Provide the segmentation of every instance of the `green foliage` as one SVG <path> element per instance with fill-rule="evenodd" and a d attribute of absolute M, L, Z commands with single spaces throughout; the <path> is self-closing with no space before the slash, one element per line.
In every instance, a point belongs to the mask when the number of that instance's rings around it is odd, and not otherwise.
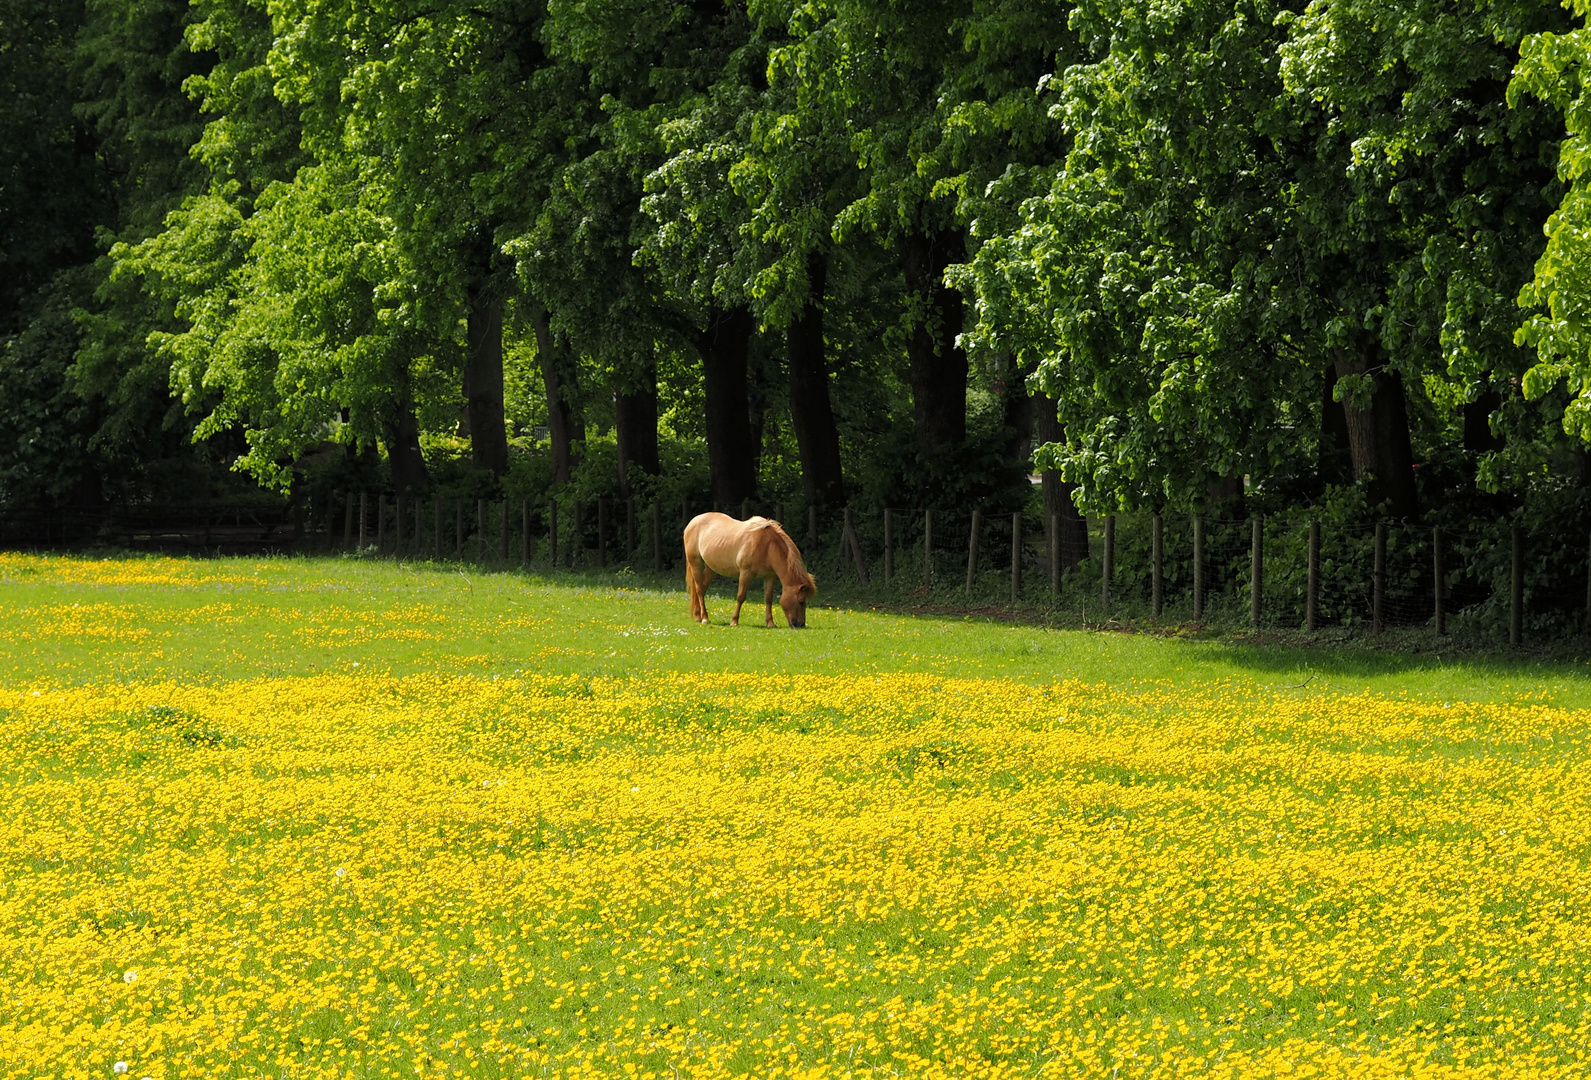
<path fill-rule="evenodd" d="M 1429 407 L 1455 407 L 1520 370 L 1507 301 L 1524 278 L 1554 186 L 1542 160 L 1551 125 L 1541 109 L 1508 109 L 1500 92 L 1521 34 L 1553 17 L 1532 7 L 1316 2 L 1300 11 L 1225 0 L 1152 10 L 1111 3 L 1080 4 L 1072 25 L 1094 54 L 1047 85 L 1052 116 L 1070 135 L 1071 152 L 1042 182 L 1019 171 L 1002 180 L 1020 223 L 990 236 L 972 268 L 984 315 L 975 337 L 984 348 L 1009 349 L 1039 365 L 1041 381 L 1058 400 L 1069 441 L 1046 452 L 1096 506 L 1197 506 L 1208 481 L 1233 475 L 1283 476 L 1309 469 L 1315 449 L 1322 373 L 1340 352 L 1367 356 L 1428 396 Z"/>
<path fill-rule="evenodd" d="M 700 332 L 725 310 L 753 312 L 748 418 L 760 436 L 758 497 L 794 504 L 801 489 L 783 334 L 822 299 L 825 361 L 847 484 L 857 505 L 1025 506 L 1031 467 L 1059 470 L 1086 509 L 1196 511 L 1243 478 L 1277 513 L 1377 490 L 1364 423 L 1333 436 L 1332 420 L 1383 416 L 1388 384 L 1407 395 L 1405 430 L 1373 434 L 1407 443 L 1432 521 L 1460 506 L 1500 518 L 1582 486 L 1591 421 L 1579 220 L 1585 213 L 1584 33 L 1563 10 L 1520 0 L 1196 0 L 1160 7 L 1123 0 L 765 0 L 704 4 L 672 0 L 129 0 L 1 0 L 0 84 L 23 106 L 0 119 L 0 359 L 22 396 L 2 407 L 17 438 L 0 456 L 7 499 L 64 499 L 112 476 L 124 487 L 214 461 L 272 488 L 381 483 L 419 442 L 438 491 L 553 498 L 544 431 L 568 420 L 578 464 L 564 498 L 618 497 L 613 400 L 656 384 L 664 473 L 632 482 L 642 497 L 705 499 Z M 466 373 L 493 356 L 470 343 L 502 313 L 509 474 L 485 479 L 462 438 Z M 972 361 L 966 388 L 926 384 L 960 314 L 946 283 L 968 301 L 959 339 Z M 1016 387 L 1053 398 L 1062 437 L 1030 455 L 1034 418 Z M 943 390 L 964 415 L 945 425 L 916 396 Z M 1327 459 L 1351 455 L 1358 487 L 1343 490 Z M 573 415 L 548 409 L 545 358 Z M 960 439 L 936 458 L 922 432 Z M 531 328 L 551 329 L 542 358 Z"/>
<path fill-rule="evenodd" d="M 82 4 L 52 0 L 7 0 L 0 4 L 0 97 L 7 105 L 0 113 L 0 335 L 19 332 L 31 293 L 47 286 L 56 272 L 91 255 L 93 230 L 108 210 L 90 135 L 73 111 L 72 71 L 76 38 L 85 16 Z"/>
<path fill-rule="evenodd" d="M 79 342 L 79 331 L 72 311 L 87 299 L 89 274 L 80 268 L 61 272 L 50 284 L 32 295 L 22 331 L 0 337 L 0 385 L 6 388 L 0 402 L 0 501 L 29 505 L 58 503 L 76 492 L 92 465 L 88 449 L 94 419 L 88 406 L 72 391 L 69 376 Z"/>
<path fill-rule="evenodd" d="M 1519 291 L 1519 305 L 1534 310 L 1517 332 L 1518 343 L 1534 348 L 1538 362 L 1524 374 L 1524 394 L 1539 398 L 1557 386 L 1566 385 L 1571 399 L 1563 415 L 1564 430 L 1591 442 L 1591 350 L 1585 328 L 1591 291 L 1591 245 L 1587 244 L 1585 223 L 1591 215 L 1591 143 L 1591 100 L 1586 93 L 1587 58 L 1591 56 L 1591 30 L 1581 26 L 1566 31 L 1535 33 L 1524 40 L 1519 64 L 1509 88 L 1510 104 L 1522 105 L 1528 95 L 1562 112 L 1568 136 L 1561 144 L 1557 165 L 1558 175 L 1568 189 L 1546 225 L 1547 244 L 1535 267 L 1535 277 Z M 1585 3 L 1574 3 L 1573 10 L 1583 21 L 1591 11 Z"/>
<path fill-rule="evenodd" d="M 166 232 L 135 249 L 116 249 L 124 269 L 169 296 L 185 330 L 152 337 L 171 359 L 172 379 L 190 406 L 215 401 L 196 433 L 202 438 L 237 426 L 247 433 L 249 451 L 236 463 L 266 483 L 285 487 L 291 480 L 290 463 L 302 449 L 324 440 L 374 445 L 398 413 L 412 408 L 415 400 L 448 396 L 452 383 L 447 363 L 425 353 L 412 296 L 403 286 L 407 269 L 376 190 L 330 167 L 301 168 L 293 182 L 269 185 L 248 216 L 220 193 L 192 199 L 170 219 Z"/>

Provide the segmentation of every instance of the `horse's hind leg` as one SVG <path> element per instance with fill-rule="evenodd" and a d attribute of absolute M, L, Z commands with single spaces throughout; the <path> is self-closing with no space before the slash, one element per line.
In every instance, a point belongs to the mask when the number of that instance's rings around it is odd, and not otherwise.
<path fill-rule="evenodd" d="M 765 628 L 774 628 L 775 624 L 772 614 L 772 607 L 776 578 L 770 577 L 765 580 Z"/>
<path fill-rule="evenodd" d="M 737 601 L 734 614 L 731 621 L 731 626 L 738 626 L 741 610 L 744 603 L 752 576 L 751 571 L 743 569 L 740 574 L 738 584 Z"/>
<path fill-rule="evenodd" d="M 697 572 L 696 599 L 698 617 L 700 622 L 705 625 L 709 623 L 709 615 L 705 603 L 706 591 L 714 575 L 710 568 L 703 564 Z"/>
<path fill-rule="evenodd" d="M 685 576 L 691 616 L 694 621 L 706 624 L 708 619 L 705 603 L 705 589 L 710 573 L 704 563 L 694 563 L 688 556 L 686 560 Z"/>

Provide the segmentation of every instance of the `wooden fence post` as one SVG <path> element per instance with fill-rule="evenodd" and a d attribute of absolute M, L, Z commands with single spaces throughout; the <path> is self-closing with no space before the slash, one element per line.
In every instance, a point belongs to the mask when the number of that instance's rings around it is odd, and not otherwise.
<path fill-rule="evenodd" d="M 1151 597 L 1152 618 L 1157 619 L 1161 618 L 1163 607 L 1163 576 L 1164 572 L 1163 549 L 1163 518 L 1159 513 L 1152 516 L 1151 527 L 1152 564 Z"/>
<path fill-rule="evenodd" d="M 1251 628 L 1257 630 L 1261 626 L 1263 593 L 1263 517 L 1255 516 L 1251 523 L 1252 534 L 1251 545 L 1251 577 L 1250 581 L 1251 603 L 1250 622 Z"/>
<path fill-rule="evenodd" d="M 652 505 L 652 531 L 653 565 L 654 571 L 661 572 L 662 568 L 662 546 L 661 503 L 655 499 Z"/>
<path fill-rule="evenodd" d="M 1375 527 L 1374 546 L 1372 612 L 1372 633 L 1379 634 L 1383 632 L 1384 624 L 1385 570 L 1386 560 L 1386 523 L 1378 522 Z"/>
<path fill-rule="evenodd" d="M 487 557 L 487 500 L 477 498 L 477 519 L 476 523 L 477 537 L 477 564 L 485 565 Z"/>
<path fill-rule="evenodd" d="M 455 499 L 455 558 L 462 563 L 464 556 L 464 534 L 463 499 Z"/>
<path fill-rule="evenodd" d="M 1523 528 L 1516 525 L 1511 529 L 1511 579 L 1510 602 L 1509 637 L 1510 646 L 1516 647 L 1520 645 L 1522 638 L 1524 547 L 1524 539 Z"/>
<path fill-rule="evenodd" d="M 367 545 L 367 506 L 368 498 L 367 493 L 361 491 L 359 499 L 358 544 L 361 555 Z"/>
<path fill-rule="evenodd" d="M 395 495 L 394 516 L 394 556 L 401 557 L 403 553 L 403 541 L 404 513 L 407 508 L 405 498 L 401 493 Z"/>
<path fill-rule="evenodd" d="M 376 534 L 376 553 L 378 557 L 385 553 L 385 525 L 387 505 L 387 496 L 383 493 L 379 493 L 377 501 Z"/>
<path fill-rule="evenodd" d="M 435 561 L 441 562 L 443 558 L 443 501 L 439 496 L 432 499 L 434 534 L 433 539 Z"/>
<path fill-rule="evenodd" d="M 1308 529 L 1306 600 L 1306 614 L 1305 625 L 1306 631 L 1313 633 L 1318 629 L 1318 603 L 1320 547 L 1320 527 L 1318 519 L 1311 519 Z"/>
<path fill-rule="evenodd" d="M 1193 521 L 1193 618 L 1196 623 L 1203 621 L 1205 593 L 1204 586 L 1204 524 L 1202 516 L 1194 516 Z"/>
<path fill-rule="evenodd" d="M 529 503 L 528 499 L 521 499 L 521 567 L 528 567 L 531 560 L 531 544 Z"/>
<path fill-rule="evenodd" d="M 884 543 L 883 566 L 883 576 L 884 584 L 887 588 L 892 583 L 894 567 L 894 551 L 893 514 L 892 510 L 886 507 L 883 511 L 883 537 Z M 1591 607 L 1591 601 L 1588 601 L 1588 607 Z M 1591 594 L 1590 588 L 1587 594 Z"/>
<path fill-rule="evenodd" d="M 1102 556 L 1101 599 L 1102 612 L 1108 612 L 1111 600 L 1111 586 L 1113 574 L 1115 515 L 1107 515 L 1104 521 L 1104 544 Z"/>
<path fill-rule="evenodd" d="M 924 513 L 924 530 L 923 553 L 924 560 L 923 575 L 924 587 L 931 589 L 932 585 L 933 517 L 933 509 L 927 509 Z"/>
<path fill-rule="evenodd" d="M 864 558 L 854 526 L 853 513 L 851 507 L 847 506 L 844 512 L 844 540 L 849 546 L 853 557 L 859 583 L 866 588 L 870 584 Z"/>
<path fill-rule="evenodd" d="M 743 498 L 740 509 L 740 520 L 744 521 L 750 517 L 749 506 L 749 498 Z"/>
<path fill-rule="evenodd" d="M 1432 526 L 1433 581 L 1433 620 L 1435 635 L 1440 636 L 1445 635 L 1445 613 L 1444 592 L 1445 574 L 1443 562 L 1442 537 L 1440 526 Z"/>
<path fill-rule="evenodd" d="M 636 505 L 634 495 L 626 497 L 625 510 L 626 514 L 625 535 L 625 565 L 633 565 L 636 542 Z"/>
<path fill-rule="evenodd" d="M 502 501 L 501 510 L 501 532 L 499 548 L 499 557 L 501 561 L 507 563 L 510 553 L 510 502 L 506 498 Z"/>
<path fill-rule="evenodd" d="M 1012 516 L 1011 603 L 1015 605 L 1020 601 L 1022 586 L 1022 566 L 1023 524 L 1021 512 L 1014 512 Z"/>
<path fill-rule="evenodd" d="M 965 590 L 968 595 L 972 594 L 975 585 L 979 534 L 981 530 L 981 512 L 976 509 L 972 511 L 968 545 L 968 554 L 966 571 Z"/>
<path fill-rule="evenodd" d="M 598 512 L 597 525 L 597 562 L 599 568 L 606 568 L 607 503 L 605 498 L 599 497 L 597 501 Z"/>
<path fill-rule="evenodd" d="M 351 492 L 345 494 L 345 514 L 343 544 L 345 550 L 352 547 L 354 534 L 353 530 L 354 516 L 354 496 Z"/>

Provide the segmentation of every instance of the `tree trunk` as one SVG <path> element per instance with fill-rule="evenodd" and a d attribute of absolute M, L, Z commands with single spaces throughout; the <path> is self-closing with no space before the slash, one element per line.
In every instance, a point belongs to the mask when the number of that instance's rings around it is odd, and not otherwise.
<path fill-rule="evenodd" d="M 425 490 L 429 485 L 429 478 L 419 441 L 419 426 L 412 407 L 404 406 L 392 412 L 385 424 L 389 463 L 395 488 L 398 493 L 407 495 Z"/>
<path fill-rule="evenodd" d="M 1002 398 L 1004 423 L 1007 433 L 1007 456 L 1025 475 L 1031 472 L 1035 414 L 1035 399 L 1028 393 L 1027 382 L 1028 373 L 1013 360 L 1007 362 Z"/>
<path fill-rule="evenodd" d="M 753 476 L 760 477 L 762 456 L 768 440 L 768 364 L 760 361 L 755 348 L 750 351 L 748 370 L 748 411 L 751 445 L 754 449 Z"/>
<path fill-rule="evenodd" d="M 503 336 L 503 299 L 489 284 L 473 290 L 467 321 L 467 350 L 464 386 L 473 464 L 500 476 L 507 472 L 508 454 L 504 408 Z"/>
<path fill-rule="evenodd" d="M 616 392 L 614 396 L 620 491 L 628 498 L 632 493 L 631 466 L 654 477 L 661 471 L 657 428 L 658 416 L 657 372 L 655 363 L 648 363 L 634 389 L 627 392 Z"/>
<path fill-rule="evenodd" d="M 1382 367 L 1373 367 L 1370 360 L 1371 347 L 1365 347 L 1356 355 L 1340 349 L 1336 358 L 1336 376 L 1368 375 L 1372 380 L 1373 389 L 1368 409 L 1350 401 L 1343 402 L 1355 479 L 1373 478 L 1372 497 L 1376 503 L 1386 502 L 1395 517 L 1414 517 L 1418 510 L 1406 401 L 1401 376 Z"/>
<path fill-rule="evenodd" d="M 726 311 L 715 308 L 710 312 L 707 329 L 698 334 L 697 345 L 702 358 L 706 401 L 705 418 L 715 508 L 738 508 L 741 502 L 755 494 L 757 457 L 753 443 L 748 406 L 748 375 L 749 341 L 755 325 L 748 309 L 739 307 Z"/>
<path fill-rule="evenodd" d="M 1229 475 L 1211 479 L 1207 482 L 1203 512 L 1207 518 L 1219 520 L 1242 521 L 1247 519 L 1246 489 L 1242 475 Z"/>
<path fill-rule="evenodd" d="M 825 354 L 824 311 L 827 259 L 814 253 L 808 260 L 809 298 L 801 313 L 787 331 L 787 357 L 792 424 L 801 464 L 804 496 L 809 505 L 840 506 L 845 499 L 838 433 L 831 404 Z"/>
<path fill-rule="evenodd" d="M 1061 567 L 1068 570 L 1076 567 L 1088 557 L 1087 521 L 1079 513 L 1071 497 L 1077 486 L 1064 481 L 1059 470 L 1043 470 L 1041 479 L 1046 519 L 1059 518 L 1057 546 Z M 1037 419 L 1037 439 L 1040 444 L 1065 442 L 1065 433 L 1059 421 L 1057 403 L 1049 397 L 1040 395 L 1033 398 Z"/>
<path fill-rule="evenodd" d="M 585 440 L 584 417 L 573 406 L 577 380 L 571 365 L 565 363 L 552 338 L 546 310 L 536 303 L 529 306 L 530 317 L 537 344 L 538 359 L 543 379 L 548 410 L 548 425 L 553 457 L 555 483 L 562 485 L 570 482 L 574 468 L 580 463 L 575 445 Z"/>
<path fill-rule="evenodd" d="M 1337 376 L 1335 366 L 1329 364 L 1323 379 L 1321 425 L 1317 455 L 1317 477 L 1323 485 L 1348 483 L 1352 477 L 1352 463 L 1349 434 L 1343 405 L 1334 399 Z"/>
<path fill-rule="evenodd" d="M 963 304 L 960 292 L 945 286 L 943 279 L 946 268 L 964 257 L 964 239 L 959 233 L 910 234 L 900 241 L 900 255 L 915 315 L 908 348 L 917 449 L 924 458 L 934 459 L 959 448 L 965 442 L 968 362 L 965 352 L 955 343 L 963 325 Z"/>
<path fill-rule="evenodd" d="M 1501 397 L 1494 389 L 1487 389 L 1480 394 L 1474 402 L 1466 403 L 1463 407 L 1463 444 L 1466 451 L 1473 454 L 1501 451 L 1504 445 L 1503 440 L 1493 435 L 1490 425 L 1490 416 L 1501 407 Z"/>

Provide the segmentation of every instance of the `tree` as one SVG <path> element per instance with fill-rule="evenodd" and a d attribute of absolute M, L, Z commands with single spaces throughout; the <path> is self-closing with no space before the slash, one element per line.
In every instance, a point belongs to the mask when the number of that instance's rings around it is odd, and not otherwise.
<path fill-rule="evenodd" d="M 567 104 L 579 111 L 582 99 L 569 93 L 571 71 L 547 54 L 547 6 L 534 0 L 499 0 L 418 5 L 397 0 L 374 4 L 329 0 L 300 0 L 276 7 L 277 37 L 272 53 L 279 91 L 303 111 L 307 144 L 321 161 L 356 154 L 387 192 L 386 209 L 412 274 L 415 325 L 435 353 L 456 340 L 459 313 L 466 323 L 460 369 L 473 457 L 477 467 L 500 475 L 508 465 L 502 395 L 502 332 L 514 266 L 501 248 L 525 229 L 565 158 L 559 149 L 575 129 Z"/>
<path fill-rule="evenodd" d="M 1540 227 L 1555 196 L 1550 163 L 1554 136 L 1548 112 L 1536 104 L 1509 109 L 1504 93 L 1524 33 L 1562 23 L 1561 15 L 1539 5 L 1498 1 L 1465 10 L 1427 1 L 1386 5 L 1342 0 L 1312 4 L 1292 23 L 1282 49 L 1282 78 L 1317 137 L 1294 171 L 1297 232 L 1314 292 L 1322 299 L 1323 335 L 1335 368 L 1337 398 L 1344 407 L 1354 471 L 1398 515 L 1417 508 L 1408 417 L 1410 405 L 1430 411 L 1443 439 L 1463 405 L 1483 400 L 1518 376 L 1527 360 L 1511 341 L 1518 318 L 1512 303 L 1540 246 Z"/>
<path fill-rule="evenodd" d="M 698 5 L 662 4 L 652 24 L 677 28 L 673 49 L 653 41 L 651 49 L 671 55 L 671 62 L 651 65 L 674 75 L 657 81 L 663 91 L 644 101 L 631 95 L 622 126 L 625 152 L 644 168 L 639 208 L 648 227 L 637 230 L 636 258 L 667 297 L 673 323 L 700 356 L 705 405 L 705 427 L 715 507 L 730 508 L 757 494 L 760 447 L 750 413 L 749 359 L 756 330 L 752 281 L 768 252 L 750 235 L 748 208 L 733 184 L 732 171 L 745 159 L 753 116 L 764 94 L 765 47 L 742 12 L 730 5 L 706 15 Z"/>
<path fill-rule="evenodd" d="M 415 408 L 453 386 L 450 367 L 425 352 L 431 341 L 414 313 L 422 305 L 394 284 L 411 277 L 390 222 L 383 218 L 384 194 L 379 186 L 331 165 L 301 168 L 291 183 L 279 182 L 267 188 L 248 215 L 218 194 L 189 200 L 163 234 L 119 255 L 127 269 L 171 297 L 184 330 L 156 336 L 172 363 L 172 378 L 190 400 L 214 401 L 196 432 L 201 437 L 234 427 L 246 432 L 248 452 L 236 463 L 266 483 L 286 487 L 292 482 L 290 463 L 306 448 L 329 437 L 369 446 L 385 441 L 397 489 L 409 492 L 426 486 Z"/>
<path fill-rule="evenodd" d="M 1356 474 L 1398 515 L 1416 510 L 1407 394 L 1427 395 L 1434 384 L 1472 395 L 1475 360 L 1506 341 L 1500 298 L 1511 292 L 1548 177 L 1540 169 L 1540 118 L 1507 112 L 1500 95 L 1512 37 L 1540 13 L 1501 4 L 1472 11 L 1415 3 L 1393 6 L 1318 1 L 1295 15 L 1263 3 L 1221 1 L 1156 13 L 1109 3 L 1080 8 L 1073 25 L 1084 39 L 1109 44 L 1052 82 L 1053 114 L 1069 133 L 1073 149 L 1038 197 L 1026 175 L 1011 180 L 1021 223 L 986 242 L 977 267 L 978 289 L 992 314 L 990 341 L 1039 362 L 1039 378 L 1057 399 L 1069 443 L 1043 452 L 1098 505 L 1199 505 L 1213 482 L 1245 474 L 1260 480 L 1308 472 L 1328 410 L 1320 406 L 1328 366 L 1346 417 Z"/>
<path fill-rule="evenodd" d="M 1562 114 L 1566 131 L 1557 165 L 1557 175 L 1567 189 L 1545 225 L 1547 243 L 1534 267 L 1534 277 L 1520 289 L 1518 304 L 1532 312 L 1517 332 L 1517 342 L 1534 350 L 1537 362 L 1524 373 L 1523 390 L 1527 397 L 1540 398 L 1559 385 L 1565 385 L 1570 398 L 1562 420 L 1564 429 L 1582 442 L 1591 442 L 1591 339 L 1586 328 L 1591 307 L 1591 242 L 1586 225 L 1591 219 L 1591 115 L 1588 111 L 1587 79 L 1591 77 L 1591 31 L 1583 25 L 1571 29 L 1538 32 L 1523 38 L 1520 62 L 1508 89 L 1509 103 L 1519 109 L 1530 95 Z M 1591 6 L 1578 0 L 1571 7 L 1583 22 L 1591 13 Z"/>
<path fill-rule="evenodd" d="M 80 268 L 94 257 L 93 230 L 109 218 L 110 205 L 91 130 L 74 115 L 73 52 L 85 15 L 82 4 L 8 1 L 0 5 L 0 91 L 8 105 L 0 114 L 0 385 L 0 499 L 34 505 L 62 501 L 81 491 L 93 473 L 88 445 L 93 429 L 93 415 L 71 388 L 69 374 L 80 338 L 71 310 L 88 299 L 93 279 Z"/>

